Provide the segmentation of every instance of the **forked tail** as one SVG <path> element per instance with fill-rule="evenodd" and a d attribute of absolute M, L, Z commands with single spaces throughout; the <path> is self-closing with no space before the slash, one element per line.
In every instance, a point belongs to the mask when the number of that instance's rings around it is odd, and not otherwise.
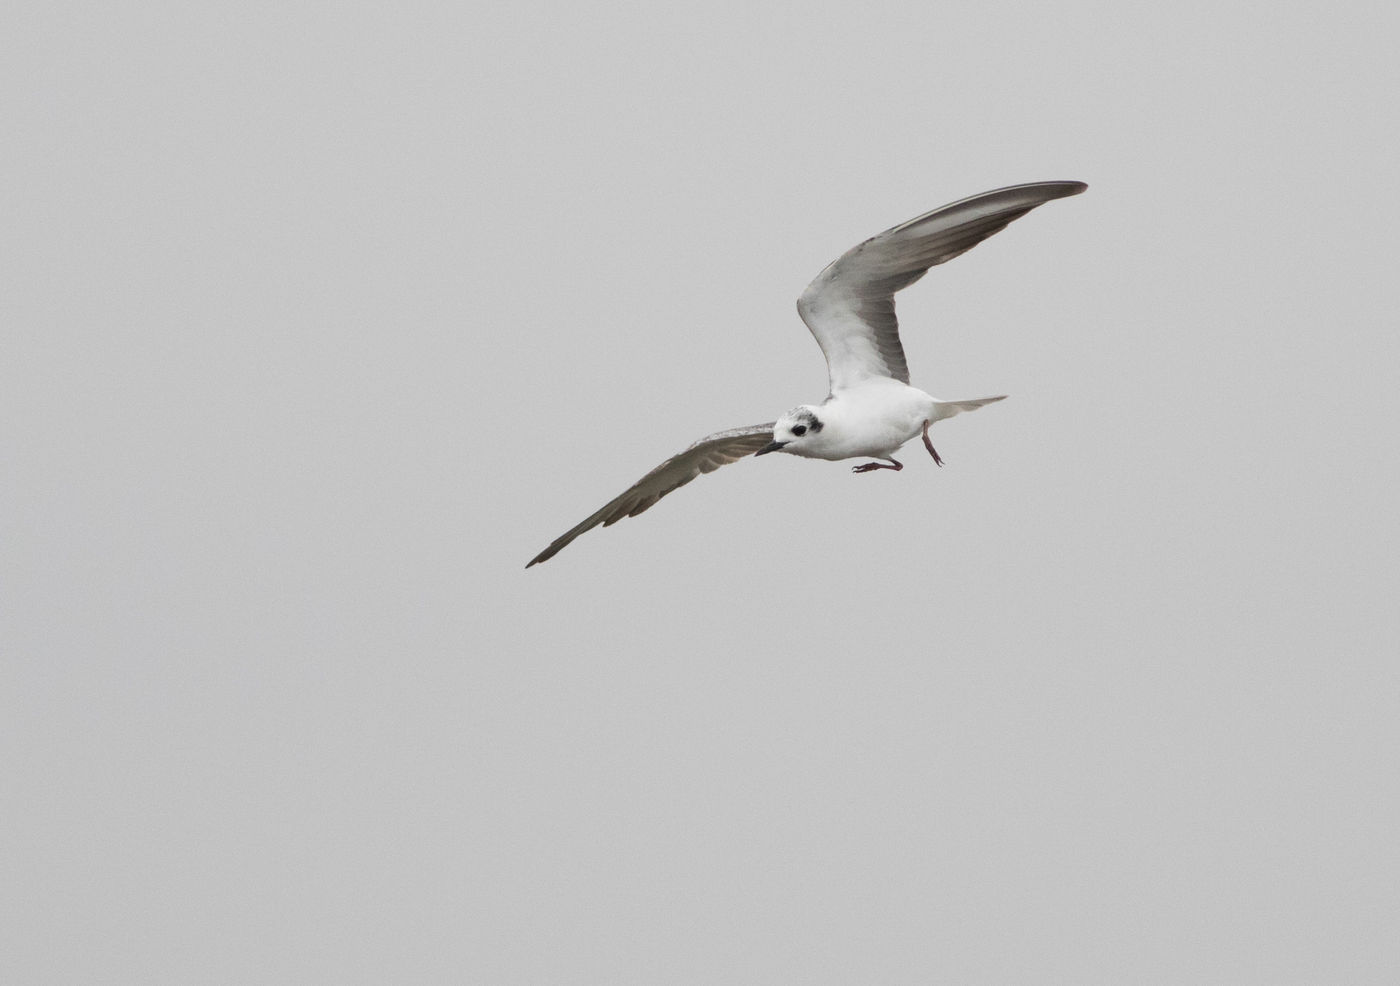
<path fill-rule="evenodd" d="M 935 401 L 933 421 L 937 421 L 952 417 L 962 412 L 975 410 L 988 404 L 1005 399 L 1006 395 L 995 396 L 977 399 L 957 401 Z"/>

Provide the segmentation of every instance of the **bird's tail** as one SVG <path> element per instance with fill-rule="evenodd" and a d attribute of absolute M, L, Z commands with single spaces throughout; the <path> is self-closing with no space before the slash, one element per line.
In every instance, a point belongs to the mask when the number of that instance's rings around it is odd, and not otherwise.
<path fill-rule="evenodd" d="M 1005 399 L 1006 395 L 995 396 L 977 399 L 957 401 L 941 401 L 935 400 L 933 421 L 937 421 L 952 417 L 962 412 L 975 410 L 985 405 Z"/>

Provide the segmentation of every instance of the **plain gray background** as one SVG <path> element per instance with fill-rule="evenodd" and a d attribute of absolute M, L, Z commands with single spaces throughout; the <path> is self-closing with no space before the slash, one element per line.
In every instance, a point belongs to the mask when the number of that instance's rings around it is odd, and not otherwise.
<path fill-rule="evenodd" d="M 3 390 L 3 865 L 0 976 L 9 983 L 1393 983 L 1400 980 L 1400 609 L 1397 600 L 1397 21 L 1390 4 L 705 4 L 24 4 L 10 15 L 3 44 Z M 1004 184 L 1049 179 L 1087 180 L 1089 193 L 1043 207 L 899 297 L 913 382 L 945 399 L 1009 392 L 1009 401 L 938 426 L 939 471 L 915 444 L 900 475 L 777 456 L 728 467 L 525 573 L 531 555 L 672 452 L 710 431 L 760 421 L 825 393 L 824 363 L 792 307 L 806 281 L 858 240 L 945 202 Z"/>

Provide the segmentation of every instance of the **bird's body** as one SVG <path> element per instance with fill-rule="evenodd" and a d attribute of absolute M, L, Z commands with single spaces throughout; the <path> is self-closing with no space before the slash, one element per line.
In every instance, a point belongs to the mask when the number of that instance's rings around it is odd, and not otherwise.
<path fill-rule="evenodd" d="M 916 388 L 887 377 L 874 377 L 836 392 L 819 405 L 810 408 L 823 426 L 806 441 L 783 450 L 799 456 L 833 461 L 861 457 L 886 458 L 921 433 L 926 422 L 931 424 L 977 405 L 1000 400 L 1001 396 L 970 401 L 941 401 Z"/>
<path fill-rule="evenodd" d="M 894 294 L 918 280 L 929 268 L 961 254 L 1044 202 L 1082 192 L 1087 186 L 1079 182 L 1042 182 L 999 189 L 956 202 L 896 226 L 852 248 L 822 271 L 799 297 L 798 311 L 827 358 L 829 394 L 821 404 L 798 406 L 776 421 L 712 434 L 662 463 L 622 494 L 560 537 L 526 565 L 546 561 L 586 530 L 641 513 L 670 492 L 699 475 L 747 456 L 781 451 L 803 457 L 830 460 L 865 457 L 880 460 L 855 466 L 853 472 L 903 468 L 891 455 L 918 434 L 936 463 L 943 465 L 927 431 L 934 422 L 1003 399 L 1004 395 L 970 400 L 942 401 L 911 385 L 894 310 Z"/>
<path fill-rule="evenodd" d="M 919 433 L 925 420 L 930 420 L 938 403 L 923 391 L 888 377 L 868 379 L 855 386 L 837 391 L 819 406 L 819 419 L 825 426 L 807 442 L 798 444 L 791 453 L 799 456 L 831 460 L 859 457 L 886 458 Z"/>

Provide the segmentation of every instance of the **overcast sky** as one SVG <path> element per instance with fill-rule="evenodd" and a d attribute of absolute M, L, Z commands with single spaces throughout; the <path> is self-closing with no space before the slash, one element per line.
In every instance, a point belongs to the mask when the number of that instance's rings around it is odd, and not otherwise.
<path fill-rule="evenodd" d="M 7 18 L 0 159 L 0 754 L 3 760 L 0 980 L 29 984 L 1395 983 L 1400 980 L 1400 532 L 1396 13 L 1385 4 L 708 3 L 700 4 L 26 4 Z M 942 470 L 914 443 L 899 474 L 776 455 L 729 466 L 526 572 L 533 554 L 667 456 L 708 432 L 761 421 L 826 394 L 825 363 L 793 308 L 810 277 L 860 239 L 953 199 L 1011 183 L 1086 180 L 1088 193 L 1044 206 L 899 296 L 912 382 L 941 398 L 1012 397 L 936 427 Z"/>

